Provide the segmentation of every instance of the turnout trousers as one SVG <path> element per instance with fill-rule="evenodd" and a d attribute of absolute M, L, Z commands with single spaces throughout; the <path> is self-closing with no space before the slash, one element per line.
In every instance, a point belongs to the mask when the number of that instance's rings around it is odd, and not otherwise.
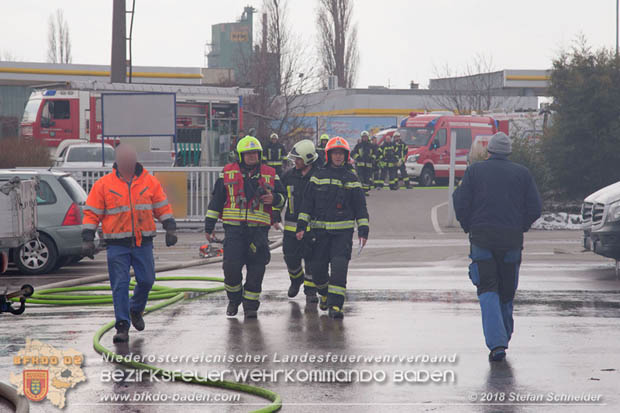
<path fill-rule="evenodd" d="M 397 190 L 398 188 L 397 168 L 394 166 L 387 166 L 383 168 L 382 176 L 382 180 L 385 181 L 386 176 L 387 177 L 389 181 L 389 186 L 391 190 Z"/>
<path fill-rule="evenodd" d="M 360 166 L 356 168 L 361 182 L 362 188 L 365 192 L 368 192 L 373 184 L 373 171 L 372 167 L 364 166 Z"/>
<path fill-rule="evenodd" d="M 373 170 L 373 181 L 375 188 L 380 189 L 382 189 L 384 185 L 383 168 L 376 164 Z"/>
<path fill-rule="evenodd" d="M 397 179 L 402 179 L 403 183 L 403 187 L 408 188 L 410 188 L 410 179 L 407 172 L 406 167 L 404 163 L 401 164 L 401 165 L 397 167 L 397 175 Z M 399 178 L 398 176 L 399 174 L 400 176 Z"/>
<path fill-rule="evenodd" d="M 262 288 L 262 283 L 266 267 L 270 260 L 270 253 L 268 241 L 269 226 L 225 225 L 225 237 L 223 247 L 223 266 L 225 282 L 225 287 L 229 301 L 237 304 L 242 303 L 244 310 L 258 310 L 260 303 L 260 295 Z M 244 285 L 243 283 L 242 268 L 246 266 L 246 277 Z"/>
<path fill-rule="evenodd" d="M 313 249 L 311 265 L 313 278 L 315 284 L 318 292 L 323 297 L 327 296 L 327 303 L 329 307 L 335 306 L 342 309 L 345 299 L 347 279 L 348 267 L 352 251 L 352 242 L 353 230 L 347 230 L 329 231 L 322 229 L 313 230 L 316 236 L 316 241 Z"/>
<path fill-rule="evenodd" d="M 309 259 L 311 255 L 309 243 L 304 237 L 301 241 L 297 240 L 295 232 L 285 230 L 283 238 L 283 250 L 284 258 L 288 271 L 291 283 L 296 284 L 304 283 L 304 293 L 307 295 L 316 295 L 316 286 L 313 280 Z"/>
<path fill-rule="evenodd" d="M 469 276 L 472 282 L 476 286 L 481 309 L 483 330 L 487 347 L 492 350 L 498 347 L 508 348 L 508 344 L 514 331 L 513 308 L 513 300 L 518 286 L 519 270 L 521 262 L 521 249 L 486 249 L 471 243 L 470 256 L 472 262 L 469 267 Z"/>

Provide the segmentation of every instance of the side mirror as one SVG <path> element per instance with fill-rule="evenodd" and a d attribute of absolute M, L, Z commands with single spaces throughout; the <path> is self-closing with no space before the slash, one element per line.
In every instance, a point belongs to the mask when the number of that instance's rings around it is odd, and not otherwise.
<path fill-rule="evenodd" d="M 440 143 L 438 139 L 435 139 L 432 144 L 431 150 L 432 149 L 434 150 L 439 148 L 440 147 Z"/>

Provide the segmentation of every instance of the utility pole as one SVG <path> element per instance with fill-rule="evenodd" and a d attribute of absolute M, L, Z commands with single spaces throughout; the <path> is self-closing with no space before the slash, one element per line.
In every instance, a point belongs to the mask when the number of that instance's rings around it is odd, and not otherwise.
<path fill-rule="evenodd" d="M 617 18 L 620 18 L 620 0 L 616 0 L 616 57 L 618 57 L 618 44 L 620 41 L 620 37 L 619 39 L 620 33 L 620 23 Z"/>
<path fill-rule="evenodd" d="M 126 83 L 126 13 L 125 0 L 113 0 L 112 42 L 111 55 L 111 62 L 110 81 L 113 83 Z"/>

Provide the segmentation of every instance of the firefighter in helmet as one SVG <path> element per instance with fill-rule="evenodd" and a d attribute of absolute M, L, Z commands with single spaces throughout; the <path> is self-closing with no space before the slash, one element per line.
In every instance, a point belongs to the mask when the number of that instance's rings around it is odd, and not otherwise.
<path fill-rule="evenodd" d="M 391 136 L 386 134 L 384 141 L 380 147 L 380 157 L 383 168 L 381 178 L 383 182 L 387 176 L 389 183 L 390 190 L 398 190 L 397 167 L 398 160 L 397 155 L 397 148 L 391 140 Z"/>
<path fill-rule="evenodd" d="M 375 156 L 372 144 L 369 140 L 369 135 L 368 131 L 361 131 L 361 142 L 356 145 L 352 152 L 351 156 L 354 160 L 356 169 L 362 185 L 362 188 L 367 196 L 372 184 L 372 169 Z"/>
<path fill-rule="evenodd" d="M 297 239 L 302 240 L 309 224 L 314 234 L 315 240 L 311 260 L 312 276 L 320 297 L 320 310 L 327 310 L 330 317 L 336 319 L 343 319 L 343 307 L 345 299 L 348 265 L 351 258 L 353 234 L 356 224 L 361 247 L 366 244 L 369 232 L 369 219 L 364 192 L 356 174 L 346 166 L 350 156 L 350 148 L 348 142 L 341 137 L 333 137 L 326 146 L 326 167 L 318 170 L 311 178 L 297 220 Z"/>
<path fill-rule="evenodd" d="M 399 131 L 395 131 L 393 134 L 394 140 L 394 144 L 396 149 L 397 161 L 397 166 L 396 175 L 398 181 L 398 173 L 403 182 L 403 187 L 410 189 L 412 188 L 410 182 L 405 163 L 407 158 L 409 148 L 407 144 L 402 141 L 401 136 Z"/>
<path fill-rule="evenodd" d="M 296 238 L 297 219 L 309 181 L 318 169 L 318 156 L 313 142 L 309 140 L 303 140 L 295 144 L 288 156 L 289 160 L 294 163 L 294 167 L 286 171 L 282 177 L 282 184 L 286 190 L 287 204 L 284 208 L 285 215 L 284 220 L 283 252 L 291 283 L 287 294 L 291 298 L 296 297 L 303 283 L 307 303 L 317 303 L 316 287 L 312 279 L 310 267 L 307 260 L 311 259 L 312 239 L 312 234 L 309 230 L 301 241 Z"/>
<path fill-rule="evenodd" d="M 279 136 L 275 133 L 271 133 L 269 142 L 266 145 L 262 155 L 263 162 L 270 166 L 276 170 L 276 174 L 280 177 L 282 174 L 284 161 L 286 161 L 287 157 L 285 149 L 283 145 L 279 141 Z"/>
<path fill-rule="evenodd" d="M 329 136 L 326 134 L 322 134 L 319 139 L 318 145 L 316 149 L 318 157 L 318 165 L 320 166 L 324 166 L 325 164 L 325 147 L 327 143 L 329 140 Z"/>
<path fill-rule="evenodd" d="M 205 220 L 205 229 L 207 241 L 212 241 L 214 228 L 218 219 L 222 220 L 225 232 L 223 260 L 225 287 L 229 301 L 226 313 L 229 317 L 235 316 L 242 302 L 245 317 L 255 318 L 260 304 L 259 299 L 266 266 L 270 260 L 270 253 L 268 239 L 268 231 L 273 221 L 272 208 L 282 208 L 285 201 L 284 189 L 274 169 L 261 163 L 262 148 L 260 142 L 254 137 L 248 135 L 239 141 L 237 145 L 238 158 L 236 162 L 227 164 L 215 184 Z M 246 279 L 243 285 L 242 268 L 246 266 Z"/>

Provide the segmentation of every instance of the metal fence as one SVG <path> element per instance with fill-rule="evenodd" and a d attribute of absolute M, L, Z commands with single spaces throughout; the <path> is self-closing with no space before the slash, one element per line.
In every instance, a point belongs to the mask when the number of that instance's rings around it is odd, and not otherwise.
<path fill-rule="evenodd" d="M 187 189 L 187 204 L 186 217 L 178 219 L 181 221 L 203 221 L 205 216 L 212 189 L 221 171 L 221 167 L 149 167 L 148 171 L 154 174 L 158 172 L 168 172 L 185 173 Z M 92 187 L 95 181 L 111 171 L 111 167 L 85 168 L 69 167 L 55 168 L 55 169 L 70 173 L 84 189 L 88 193 Z"/>

